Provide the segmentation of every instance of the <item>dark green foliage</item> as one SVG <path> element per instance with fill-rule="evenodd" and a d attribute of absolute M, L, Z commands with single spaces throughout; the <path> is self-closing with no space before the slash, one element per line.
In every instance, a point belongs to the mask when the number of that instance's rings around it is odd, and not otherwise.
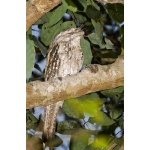
<path fill-rule="evenodd" d="M 123 25 L 120 30 L 121 34 L 121 45 L 123 49 L 124 47 L 124 25 Z"/>
<path fill-rule="evenodd" d="M 119 3 L 115 4 L 107 4 L 106 3 L 105 8 L 107 12 L 110 16 L 111 17 L 113 17 L 111 18 L 118 22 L 121 23 L 124 21 L 124 5 Z"/>
<path fill-rule="evenodd" d="M 87 5 L 86 12 L 87 16 L 90 18 L 95 20 L 96 21 L 100 21 L 101 15 L 100 11 L 97 10 L 93 5 L 89 5 L 88 7 Z"/>
<path fill-rule="evenodd" d="M 40 48 L 38 49 L 42 52 L 40 53 L 45 57 L 47 52 L 47 48 L 40 42 L 38 38 L 33 35 L 32 38 L 32 39 L 34 42 L 35 47 Z"/>
<path fill-rule="evenodd" d="M 50 139 L 50 140 L 45 142 L 45 147 L 50 147 L 52 149 L 55 147 L 57 147 L 63 143 L 62 139 L 56 135 L 54 139 Z"/>

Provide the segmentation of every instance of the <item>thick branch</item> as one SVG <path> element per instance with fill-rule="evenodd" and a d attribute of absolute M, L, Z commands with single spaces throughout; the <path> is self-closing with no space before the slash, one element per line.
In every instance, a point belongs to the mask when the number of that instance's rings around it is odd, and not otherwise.
<path fill-rule="evenodd" d="M 36 81 L 28 83 L 27 82 L 26 89 L 26 108 L 30 108 L 38 106 L 45 106 L 62 100 L 67 99 L 74 97 L 79 97 L 88 93 L 113 88 L 124 85 L 124 61 L 123 56 L 120 56 L 116 61 L 115 63 L 108 65 L 103 66 L 99 65 L 90 65 L 79 73 L 75 75 L 69 76 L 65 78 L 61 79 L 57 79 L 52 82 L 48 81 L 46 82 Z"/>
<path fill-rule="evenodd" d="M 27 0 L 26 7 L 26 32 L 29 29 L 32 24 L 33 24 L 46 13 L 52 9 L 56 6 L 62 1 L 60 0 L 29 0 L 28 2 Z"/>

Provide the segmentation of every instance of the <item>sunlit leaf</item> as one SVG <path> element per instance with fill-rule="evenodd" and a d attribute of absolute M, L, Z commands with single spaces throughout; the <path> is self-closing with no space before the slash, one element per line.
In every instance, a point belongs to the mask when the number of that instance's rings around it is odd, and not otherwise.
<path fill-rule="evenodd" d="M 35 53 L 34 42 L 32 40 L 28 39 L 26 41 L 26 80 L 28 81 L 31 76 L 32 70 L 34 66 L 35 60 Z"/>
<path fill-rule="evenodd" d="M 91 94 L 85 95 L 79 98 L 78 98 L 80 102 L 82 109 L 83 111 L 84 109 L 84 113 L 85 112 L 92 116 L 97 116 L 98 114 L 99 109 L 102 107 L 103 103 L 103 102 L 98 95 L 99 94 L 93 93 Z"/>
<path fill-rule="evenodd" d="M 97 116 L 98 114 L 98 112 L 103 103 L 103 101 L 99 98 L 98 94 L 94 93 L 86 95 L 85 95 L 78 98 L 73 99 L 65 100 L 64 104 L 62 108 L 65 113 L 75 118 L 82 118 L 84 117 L 83 113 L 85 112 L 92 116 Z"/>
<path fill-rule="evenodd" d="M 63 112 L 64 112 L 68 115 L 75 118 L 83 118 L 84 116 L 83 111 L 81 107 L 80 103 L 78 99 L 68 99 L 70 100 L 65 100 L 62 108 Z"/>
<path fill-rule="evenodd" d="M 97 136 L 92 144 L 92 147 L 95 148 L 107 148 L 109 145 L 112 139 L 111 138 L 109 135 L 102 135 L 104 134 Z"/>
<path fill-rule="evenodd" d="M 124 20 L 124 4 L 118 3 L 114 4 L 107 4 L 104 6 L 107 12 L 110 16 L 111 18 L 120 23 L 122 23 Z"/>
<path fill-rule="evenodd" d="M 96 113 L 98 114 L 93 117 L 90 117 L 89 120 L 90 123 L 97 123 L 98 125 L 107 126 L 111 125 L 115 123 L 114 120 L 109 118 L 103 111 L 100 111 Z"/>
<path fill-rule="evenodd" d="M 90 64 L 91 64 L 92 58 L 93 57 L 92 54 L 90 44 L 88 41 L 83 38 L 81 38 L 80 43 L 83 53 L 84 59 L 83 66 Z"/>

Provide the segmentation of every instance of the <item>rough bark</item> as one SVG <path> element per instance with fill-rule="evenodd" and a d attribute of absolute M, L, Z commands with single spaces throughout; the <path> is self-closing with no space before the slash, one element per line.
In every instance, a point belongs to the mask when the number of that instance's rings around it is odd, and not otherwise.
<path fill-rule="evenodd" d="M 124 61 L 123 56 L 120 56 L 116 61 L 115 63 L 108 65 L 103 66 L 95 64 L 96 65 L 90 65 L 79 73 L 75 75 L 67 76 L 66 78 L 58 79 L 57 79 L 52 82 L 48 81 L 44 82 L 38 81 L 30 82 L 26 84 L 26 108 L 30 108 L 38 106 L 46 106 L 61 100 L 68 99 L 74 97 L 79 97 L 88 93 L 90 93 L 102 90 L 109 89 L 124 85 Z"/>

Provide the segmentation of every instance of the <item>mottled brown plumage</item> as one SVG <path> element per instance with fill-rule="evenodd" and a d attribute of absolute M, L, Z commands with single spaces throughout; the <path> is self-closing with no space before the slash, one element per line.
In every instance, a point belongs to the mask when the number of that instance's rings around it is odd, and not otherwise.
<path fill-rule="evenodd" d="M 65 77 L 69 75 L 75 74 L 79 72 L 81 70 L 83 62 L 83 54 L 80 45 L 80 39 L 83 37 L 84 33 L 80 28 L 72 28 L 65 31 L 60 32 L 54 39 L 52 43 L 49 48 L 49 52 L 48 52 L 46 65 L 45 72 L 45 81 L 50 80 L 61 77 L 61 78 Z M 45 139 L 53 138 L 54 136 L 56 123 L 56 119 L 57 113 L 59 109 L 63 104 L 63 101 L 61 101 L 54 104 L 50 105 L 46 107 L 45 115 L 44 128 L 44 136 L 47 138 Z"/>

